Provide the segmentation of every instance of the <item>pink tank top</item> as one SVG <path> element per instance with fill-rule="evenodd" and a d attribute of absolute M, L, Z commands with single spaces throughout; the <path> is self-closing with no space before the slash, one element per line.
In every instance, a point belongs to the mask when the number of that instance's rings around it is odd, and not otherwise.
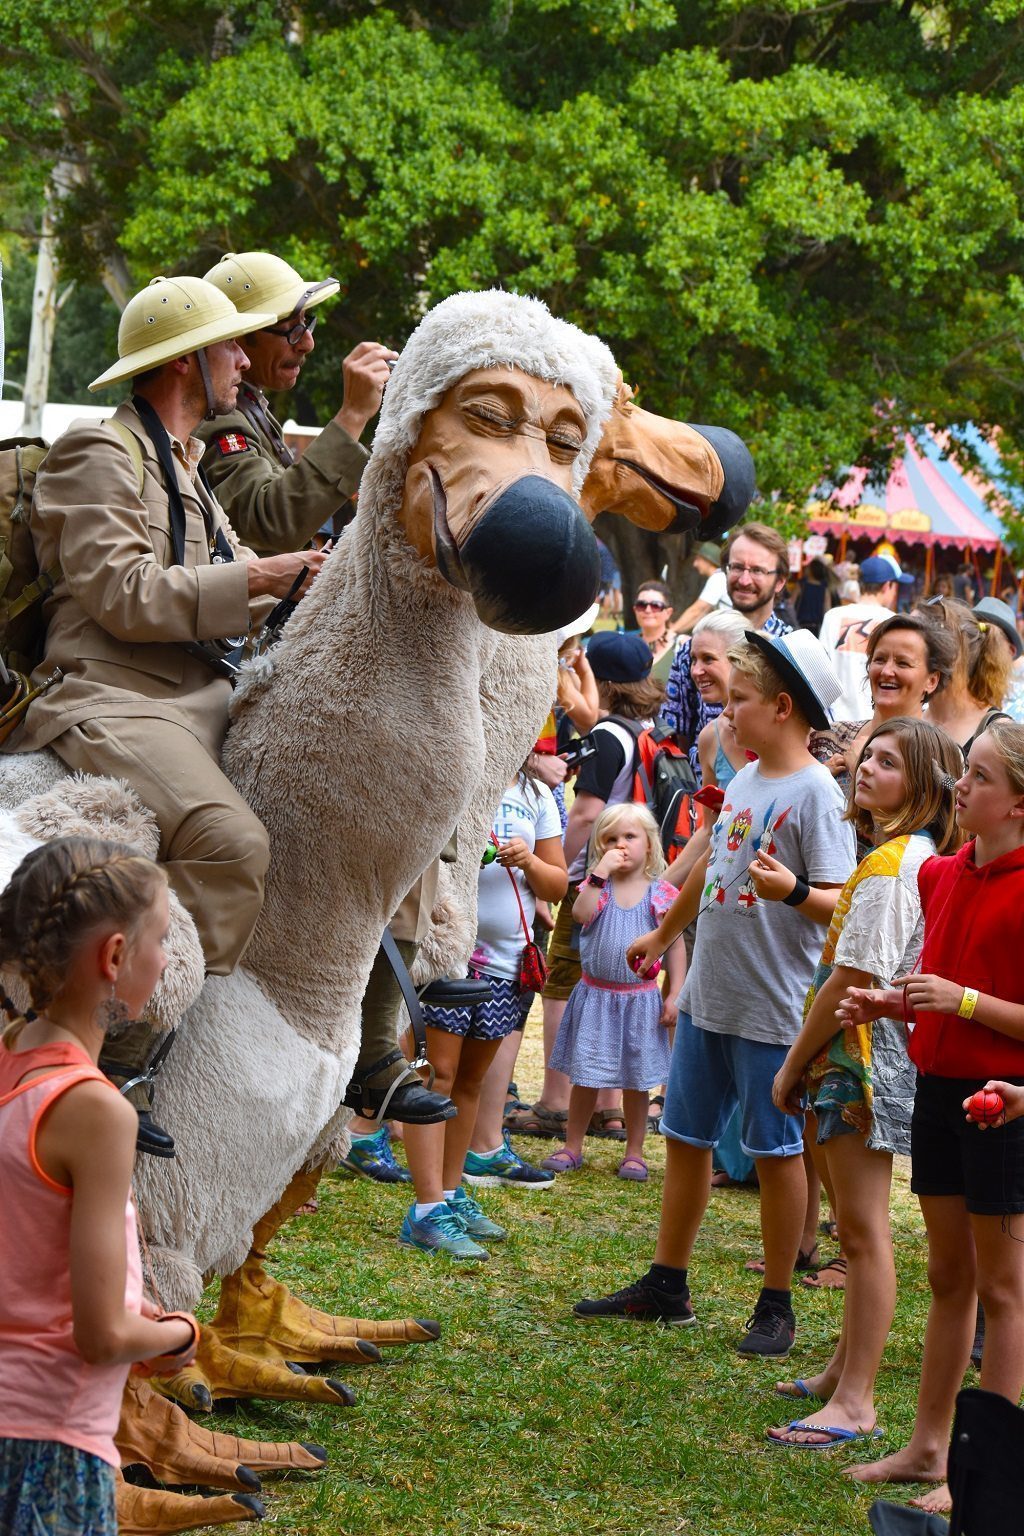
<path fill-rule="evenodd" d="M 70 1087 L 87 1080 L 107 1081 L 81 1049 L 68 1043 L 15 1052 L 0 1044 L 0 1399 L 0 1437 L 60 1442 L 93 1454 L 115 1467 L 120 1463 L 114 1440 L 128 1365 L 89 1365 L 74 1345 L 68 1256 L 72 1190 L 49 1179 L 36 1157 L 36 1134 L 43 1114 Z M 127 1267 L 125 1307 L 138 1313 L 143 1289 L 134 1206 L 129 1196 L 125 1213 Z M 26 1074 L 44 1068 L 54 1069 L 27 1082 L 19 1082 Z"/>

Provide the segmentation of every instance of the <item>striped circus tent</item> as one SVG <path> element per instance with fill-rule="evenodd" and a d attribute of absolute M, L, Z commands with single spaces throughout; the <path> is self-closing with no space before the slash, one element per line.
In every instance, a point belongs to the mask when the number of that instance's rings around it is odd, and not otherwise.
<path fill-rule="evenodd" d="M 974 427 L 967 430 L 968 439 L 985 473 L 981 474 L 958 461 L 948 435 L 931 427 L 906 436 L 904 456 L 895 461 L 885 483 L 873 478 L 864 469 L 855 469 L 840 488 L 823 487 L 820 496 L 808 503 L 811 531 L 836 537 L 871 538 L 909 545 L 944 546 L 970 551 L 997 551 L 1003 542 L 1003 531 L 997 506 L 1024 507 L 1024 498 L 1014 500 L 1000 492 L 993 506 L 995 486 L 1001 479 L 998 452 Z"/>

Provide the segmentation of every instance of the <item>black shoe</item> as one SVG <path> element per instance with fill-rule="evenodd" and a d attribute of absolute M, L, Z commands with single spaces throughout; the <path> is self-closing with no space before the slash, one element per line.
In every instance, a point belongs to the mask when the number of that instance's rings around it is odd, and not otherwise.
<path fill-rule="evenodd" d="M 427 1089 L 415 1071 L 407 1067 L 405 1080 L 400 1076 L 379 1087 L 369 1086 L 365 1080 L 358 1077 L 351 1079 L 342 1103 L 365 1118 L 381 1122 L 386 1119 L 406 1124 L 423 1125 L 441 1122 L 455 1117 L 458 1110 L 450 1098 Z M 366 1077 L 372 1077 L 378 1071 L 403 1059 L 398 1051 L 368 1070 Z"/>
<path fill-rule="evenodd" d="M 773 1301 L 760 1298 L 747 1324 L 747 1333 L 736 1347 L 740 1355 L 766 1357 L 782 1357 L 788 1355 L 795 1339 L 796 1326 L 794 1314 L 790 1308 Z"/>
<path fill-rule="evenodd" d="M 688 1291 L 680 1293 L 668 1293 L 641 1280 L 602 1298 L 581 1300 L 573 1308 L 574 1315 L 581 1317 L 621 1317 L 660 1322 L 672 1326 L 688 1326 L 696 1322 Z"/>
<path fill-rule="evenodd" d="M 175 1158 L 175 1144 L 172 1136 L 153 1120 L 151 1113 L 147 1110 L 138 1110 L 138 1126 L 136 1148 L 138 1152 L 165 1158 Z"/>

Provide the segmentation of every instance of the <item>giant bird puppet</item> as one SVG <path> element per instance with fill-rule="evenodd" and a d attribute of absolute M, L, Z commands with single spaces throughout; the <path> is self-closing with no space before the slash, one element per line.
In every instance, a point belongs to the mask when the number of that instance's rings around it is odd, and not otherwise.
<path fill-rule="evenodd" d="M 191 1408 L 208 1408 L 218 1396 L 263 1396 L 348 1404 L 352 1393 L 331 1376 L 296 1373 L 286 1362 L 370 1362 L 384 1345 L 435 1339 L 436 1323 L 333 1318 L 306 1306 L 264 1270 L 267 1243 L 338 1157 L 348 1111 L 338 1109 L 357 1057 L 361 998 L 385 926 L 407 890 L 457 831 L 463 855 L 448 877 L 431 949 L 436 967 L 464 973 L 474 935 L 477 861 L 502 791 L 524 760 L 550 707 L 555 681 L 555 628 L 585 610 L 598 587 L 598 554 L 589 522 L 600 510 L 620 513 L 646 529 L 720 535 L 743 515 L 754 489 L 750 455 L 731 431 L 666 421 L 636 407 L 607 347 L 530 299 L 496 291 L 456 294 L 429 312 L 408 341 L 387 390 L 353 523 L 271 652 L 252 665 L 235 692 L 222 766 L 267 827 L 272 851 L 265 906 L 242 968 L 204 981 L 188 914 L 175 910 L 172 963 L 151 1006 L 160 1024 L 181 1027 L 161 1080 L 161 1117 L 175 1137 L 178 1158 L 171 1164 L 139 1159 L 136 1194 L 157 1278 L 167 1306 L 195 1305 L 207 1276 L 224 1276 L 218 1317 L 205 1329 L 197 1365 L 172 1382 L 173 1395 Z M 144 1463 L 160 1482 L 249 1490 L 206 1500 L 122 1485 L 119 1509 L 125 1531 L 172 1530 L 257 1515 L 255 1472 L 322 1465 L 323 1453 L 303 1445 L 269 1446 L 212 1435 L 143 1383 L 128 1389 L 120 1436 L 123 1460 Z M 146 841 L 145 815 L 110 781 L 69 779 L 52 753 L 0 759 L 0 799 L 7 808 L 3 879 L 32 840 L 82 830 Z"/>

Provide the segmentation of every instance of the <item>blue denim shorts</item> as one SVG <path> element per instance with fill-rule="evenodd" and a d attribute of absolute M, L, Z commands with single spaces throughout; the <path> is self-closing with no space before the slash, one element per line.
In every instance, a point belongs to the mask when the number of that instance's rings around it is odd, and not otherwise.
<path fill-rule="evenodd" d="M 740 1110 L 740 1148 L 750 1158 L 795 1156 L 803 1151 L 803 1117 L 786 1114 L 774 1107 L 771 1096 L 772 1083 L 786 1056 L 788 1047 L 708 1031 L 695 1026 L 689 1014 L 679 1013 L 661 1123 L 664 1136 L 701 1148 L 715 1148 L 722 1137 L 737 1106 Z"/>

